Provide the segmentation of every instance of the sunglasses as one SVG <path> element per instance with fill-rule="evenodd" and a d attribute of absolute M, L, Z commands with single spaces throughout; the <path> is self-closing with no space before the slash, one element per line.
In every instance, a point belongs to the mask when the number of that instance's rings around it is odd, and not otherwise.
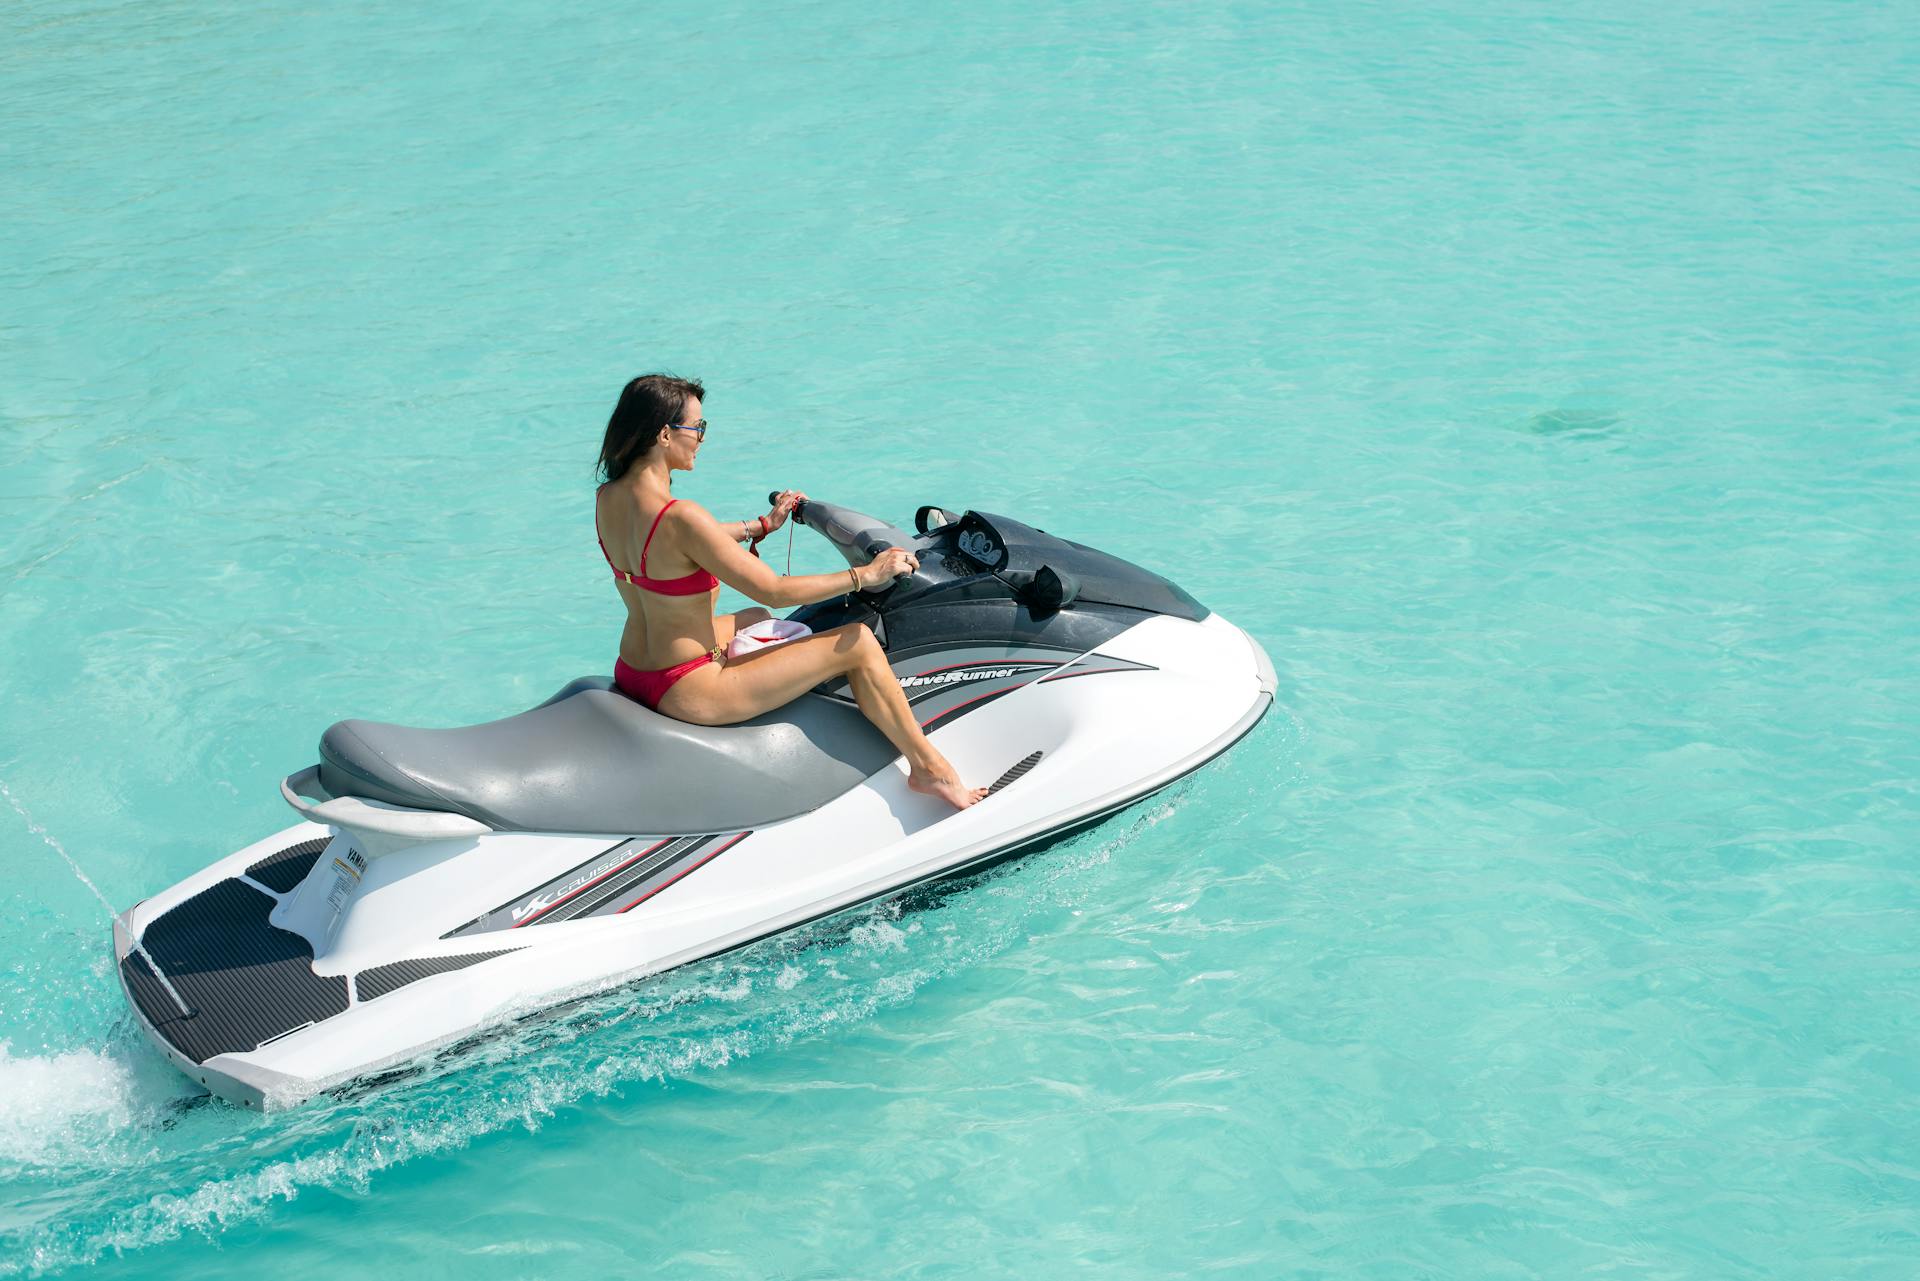
<path fill-rule="evenodd" d="M 702 418 L 694 424 L 688 425 L 670 425 L 671 429 L 692 432 L 696 434 L 696 439 L 703 442 L 708 426 L 708 421 Z"/>

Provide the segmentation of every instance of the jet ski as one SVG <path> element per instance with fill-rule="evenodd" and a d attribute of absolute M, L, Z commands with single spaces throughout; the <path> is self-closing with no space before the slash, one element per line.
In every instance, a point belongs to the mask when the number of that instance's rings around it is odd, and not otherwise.
<path fill-rule="evenodd" d="M 1258 643 L 1163 576 L 1002 515 L 922 506 L 911 533 L 839 505 L 809 500 L 793 516 L 858 566 L 892 545 L 913 551 L 920 568 L 889 586 L 806 606 L 789 616 L 817 631 L 860 620 L 876 633 L 923 727 L 965 780 L 992 784 L 990 796 L 964 811 L 908 790 L 906 765 L 836 679 L 755 720 L 724 727 L 691 726 L 649 710 L 598 675 L 574 680 L 540 705 L 502 720 L 462 728 L 419 728 L 347 719 L 324 732 L 315 763 L 283 779 L 280 793 L 302 820 L 149 897 L 115 919 L 117 973 L 141 1029 L 180 1070 L 218 1096 L 249 1108 L 283 1107 L 398 1069 L 523 1016 L 707 958 L 915 887 L 1037 849 L 1116 814 L 1202 767 L 1250 732 L 1273 702 L 1276 674 Z"/>

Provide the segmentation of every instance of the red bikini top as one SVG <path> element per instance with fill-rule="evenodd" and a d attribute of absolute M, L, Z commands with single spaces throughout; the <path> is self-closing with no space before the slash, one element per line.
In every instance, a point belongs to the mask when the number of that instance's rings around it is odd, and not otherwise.
<path fill-rule="evenodd" d="M 669 580 L 658 580 L 645 577 L 646 558 L 654 532 L 665 512 L 679 500 L 673 499 L 660 509 L 651 526 L 643 546 L 640 575 L 635 575 L 621 570 L 613 564 L 599 532 L 596 504 L 596 538 L 616 580 L 623 581 L 647 591 L 669 596 L 686 596 L 707 593 L 718 587 L 720 581 L 708 571 L 700 569 L 681 577 Z"/>

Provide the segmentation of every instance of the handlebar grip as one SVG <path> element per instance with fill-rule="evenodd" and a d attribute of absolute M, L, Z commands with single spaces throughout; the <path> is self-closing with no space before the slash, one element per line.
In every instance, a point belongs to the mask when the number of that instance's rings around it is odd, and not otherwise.
<path fill-rule="evenodd" d="M 807 504 L 803 501 L 796 504 L 791 512 L 792 518 L 805 523 L 802 514 Z M 779 491 L 769 491 L 768 500 L 770 507 L 777 505 L 779 498 Z"/>

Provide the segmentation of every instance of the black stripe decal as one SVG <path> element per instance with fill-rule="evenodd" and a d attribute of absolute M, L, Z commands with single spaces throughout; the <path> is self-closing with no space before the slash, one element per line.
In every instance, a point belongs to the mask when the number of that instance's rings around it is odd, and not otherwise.
<path fill-rule="evenodd" d="M 656 878 L 636 897 L 618 909 L 618 913 L 624 913 L 674 884 L 744 839 L 751 832 L 743 832 L 708 852 L 697 860 L 671 874 Z"/>
<path fill-rule="evenodd" d="M 400 961 L 370 968 L 354 975 L 354 983 L 357 999 L 362 1002 L 374 1000 L 409 984 L 442 973 L 456 971 L 484 961 L 509 954 L 520 949 L 510 948 L 505 950 L 462 954 Z"/>
<path fill-rule="evenodd" d="M 626 901 L 634 888 L 656 879 L 669 872 L 693 854 L 718 838 L 713 835 L 678 839 L 601 887 L 593 894 L 570 906 L 566 911 L 543 918 L 540 924 L 576 920 L 600 914 L 608 905 Z"/>
<path fill-rule="evenodd" d="M 541 901 L 543 896 L 563 897 L 570 895 L 595 878 L 594 870 L 608 864 L 609 857 L 653 838 L 634 838 L 611 845 L 584 862 L 539 885 L 481 914 L 441 936 L 451 938 L 509 928 L 519 921 L 553 904 Z"/>
<path fill-rule="evenodd" d="M 511 928 L 519 928 L 540 922 L 550 914 L 565 908 L 559 919 L 565 919 L 574 913 L 573 907 L 581 897 L 604 886 L 610 878 L 618 877 L 649 856 L 671 845 L 671 840 L 663 839 L 651 845 L 643 845 L 637 840 L 629 843 L 634 849 L 631 858 L 606 868 L 573 888 L 565 890 L 560 897 L 518 917 L 513 922 Z"/>
<path fill-rule="evenodd" d="M 1035 751 L 1012 766 L 988 788 L 988 795 L 995 794 L 1030 771 L 1042 759 L 1044 752 Z"/>

